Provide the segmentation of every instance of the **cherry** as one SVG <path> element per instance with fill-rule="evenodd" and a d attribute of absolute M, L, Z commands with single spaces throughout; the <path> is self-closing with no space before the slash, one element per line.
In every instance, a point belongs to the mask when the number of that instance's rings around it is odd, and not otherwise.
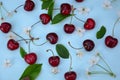
<path fill-rule="evenodd" d="M 63 3 L 62 5 L 61 3 L 61 7 L 60 10 L 61 8 L 60 13 L 63 15 L 69 15 L 70 14 L 72 10 L 71 5 L 67 3 Z"/>
<path fill-rule="evenodd" d="M 35 5 L 35 3 L 31 0 L 27 0 L 25 1 L 24 10 L 28 11 L 32 11 L 34 9 Z"/>
<path fill-rule="evenodd" d="M 94 28 L 96 23 L 95 22 L 92 18 L 88 18 L 85 23 L 84 26 L 84 27 L 86 30 L 90 30 Z"/>
<path fill-rule="evenodd" d="M 68 71 L 70 72 L 67 72 L 64 74 L 64 78 L 67 80 L 76 80 L 77 75 L 76 72 L 72 71 Z"/>
<path fill-rule="evenodd" d="M 47 14 L 44 13 L 40 15 L 40 19 L 43 24 L 48 24 L 49 23 L 51 18 L 49 18 L 51 17 Z"/>
<path fill-rule="evenodd" d="M 56 33 L 48 33 L 46 37 L 47 40 L 52 44 L 56 44 L 58 40 L 58 37 Z"/>
<path fill-rule="evenodd" d="M 10 39 L 7 44 L 8 49 L 13 50 L 15 50 L 19 48 L 19 43 L 13 39 Z"/>
<path fill-rule="evenodd" d="M 49 64 L 53 67 L 57 67 L 58 66 L 60 62 L 60 58 L 57 56 L 52 56 L 50 57 L 49 58 Z"/>
<path fill-rule="evenodd" d="M 95 45 L 93 41 L 89 39 L 88 39 L 84 41 L 83 44 L 84 47 L 86 51 L 90 51 L 93 50 L 93 49 Z"/>
<path fill-rule="evenodd" d="M 65 24 L 64 27 L 64 31 L 69 34 L 73 33 L 75 29 L 75 26 L 72 24 Z"/>
<path fill-rule="evenodd" d="M 32 53 L 27 54 L 24 56 L 24 60 L 27 61 L 25 62 L 31 65 L 35 63 L 37 59 L 37 55 L 36 54 L 32 52 Z"/>
<path fill-rule="evenodd" d="M 83 2 L 85 0 L 74 0 L 78 2 Z"/>
<path fill-rule="evenodd" d="M 108 35 L 105 39 L 105 45 L 110 48 L 114 48 L 118 43 L 118 39 L 113 37 L 109 35 L 109 37 Z"/>
<path fill-rule="evenodd" d="M 0 30 L 4 33 L 8 33 L 9 32 L 11 28 L 11 24 L 7 22 L 3 22 L 0 27 Z"/>

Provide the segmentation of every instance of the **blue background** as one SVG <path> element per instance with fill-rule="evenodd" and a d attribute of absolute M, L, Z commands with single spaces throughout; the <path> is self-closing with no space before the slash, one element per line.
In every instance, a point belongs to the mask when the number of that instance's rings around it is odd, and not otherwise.
<path fill-rule="evenodd" d="M 120 78 L 120 61 L 119 63 L 120 55 L 120 46 L 119 42 L 118 44 L 115 48 L 111 49 L 105 46 L 104 42 L 105 36 L 110 35 L 111 35 L 112 31 L 113 25 L 117 18 L 118 18 L 117 11 L 120 10 L 120 0 L 115 1 L 117 2 L 112 3 L 113 8 L 111 9 L 105 9 L 102 7 L 104 0 L 86 0 L 82 3 L 78 3 L 73 0 L 55 0 L 55 7 L 58 9 L 61 4 L 62 3 L 67 2 L 74 5 L 78 10 L 78 8 L 83 6 L 87 7 L 91 9 L 89 14 L 83 15 L 78 13 L 80 12 L 77 11 L 75 12 L 79 18 L 85 20 L 90 17 L 93 18 L 96 22 L 96 26 L 93 30 L 87 31 L 85 33 L 83 37 L 79 37 L 76 33 L 71 34 L 67 34 L 63 31 L 63 27 L 65 23 L 69 23 L 70 19 L 71 18 L 69 18 L 58 24 L 52 25 L 50 23 L 47 25 L 42 25 L 41 23 L 37 24 L 33 30 L 32 35 L 36 37 L 40 37 L 41 38 L 38 43 L 38 44 L 43 42 L 46 41 L 46 37 L 47 33 L 51 32 L 55 32 L 59 35 L 59 39 L 58 43 L 64 44 L 69 50 L 72 56 L 73 60 L 73 70 L 76 71 L 78 76 L 76 80 L 86 80 L 88 79 L 85 73 L 86 73 L 86 68 L 90 67 L 89 66 L 89 60 L 94 53 L 95 55 L 95 51 L 100 52 L 103 56 L 112 69 L 113 71 L 117 76 L 116 78 L 113 78 L 108 75 L 96 75 L 90 76 L 90 80 L 119 80 Z M 28 66 L 21 57 L 19 51 L 19 49 L 14 51 L 12 51 L 8 50 L 6 46 L 7 44 L 8 38 L 7 40 L 7 35 L 0 32 L 0 46 L 1 44 L 0 53 L 0 80 L 18 80 L 21 75 L 26 67 Z M 50 43 L 46 43 L 45 45 L 39 47 L 37 46 L 31 45 L 31 50 L 32 52 L 36 52 L 38 57 L 37 63 L 43 63 L 43 65 L 41 73 L 36 80 L 64 80 L 64 74 L 69 68 L 69 59 L 67 60 L 61 59 L 61 64 L 58 66 L 59 72 L 57 75 L 51 74 L 51 67 L 48 63 L 48 59 L 51 55 L 52 54 L 46 52 L 47 49 L 52 49 L 57 56 L 57 54 L 55 50 L 55 45 L 51 45 Z M 26 12 L 22 7 L 17 11 L 19 12 L 15 14 L 11 17 L 6 18 L 5 21 L 11 22 L 12 26 L 12 30 L 16 32 L 22 36 L 26 38 L 28 38 L 28 36 L 24 34 L 23 29 L 24 27 L 28 27 L 39 20 L 39 15 L 42 13 L 46 13 L 46 11 L 45 10 L 41 10 L 41 1 L 37 0 L 34 0 L 35 4 L 35 9 L 31 12 Z M 86 39 L 92 39 L 95 43 L 95 47 L 93 51 L 87 53 L 83 48 L 81 51 L 86 54 L 80 59 L 76 54 L 76 50 L 74 50 L 70 47 L 68 46 L 67 42 L 70 41 L 77 47 L 82 47 L 82 42 Z M 1 0 L 6 8 L 10 11 L 14 9 L 19 5 L 23 4 L 25 0 Z M 107 31 L 105 35 L 102 39 L 98 40 L 96 38 L 96 33 L 103 24 L 106 27 Z M 119 22 L 116 26 L 115 31 L 115 37 L 120 41 L 120 26 Z M 12 66 L 8 68 L 4 68 L 4 60 L 6 59 L 10 59 L 12 64 Z M 76 27 L 83 27 L 83 23 L 78 21 L 75 19 L 73 19 L 73 23 L 74 23 Z M 22 42 L 19 44 L 26 49 L 27 52 L 27 45 Z M 60 13 L 59 12 L 59 11 L 55 11 L 54 14 Z"/>

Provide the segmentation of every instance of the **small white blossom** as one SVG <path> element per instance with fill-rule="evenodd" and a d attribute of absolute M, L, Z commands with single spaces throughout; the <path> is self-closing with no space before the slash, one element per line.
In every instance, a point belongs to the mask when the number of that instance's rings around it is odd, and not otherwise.
<path fill-rule="evenodd" d="M 80 58 L 83 57 L 83 52 L 82 52 L 79 50 L 78 49 L 76 55 L 80 57 Z"/>
<path fill-rule="evenodd" d="M 90 60 L 90 63 L 91 67 L 95 65 L 99 62 L 100 58 L 98 55 L 98 53 L 93 56 L 92 57 Z"/>
<path fill-rule="evenodd" d="M 10 11 L 12 12 L 8 12 L 7 15 L 8 17 L 12 17 L 14 15 L 14 11 Z"/>
<path fill-rule="evenodd" d="M 82 37 L 85 31 L 86 30 L 79 27 L 77 27 L 76 30 L 77 34 L 81 37 Z"/>
<path fill-rule="evenodd" d="M 57 67 L 53 67 L 52 69 L 52 73 L 57 74 L 58 72 L 58 68 Z"/>
<path fill-rule="evenodd" d="M 24 29 L 24 33 L 27 35 L 29 35 L 29 31 L 31 30 L 31 27 L 25 27 Z"/>
<path fill-rule="evenodd" d="M 80 14 L 86 14 L 90 12 L 90 8 L 85 7 L 81 7 L 78 9 Z"/>
<path fill-rule="evenodd" d="M 103 7 L 106 9 L 111 9 L 112 8 L 111 1 L 107 0 L 105 0 L 103 4 Z"/>
<path fill-rule="evenodd" d="M 9 32 L 7 38 L 10 39 L 16 39 L 16 35 L 11 32 Z"/>
<path fill-rule="evenodd" d="M 12 65 L 10 60 L 6 59 L 4 62 L 4 66 L 6 67 L 10 67 Z"/>

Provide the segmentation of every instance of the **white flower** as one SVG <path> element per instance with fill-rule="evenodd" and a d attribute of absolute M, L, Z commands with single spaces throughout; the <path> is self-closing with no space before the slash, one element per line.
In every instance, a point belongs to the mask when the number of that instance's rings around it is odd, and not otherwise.
<path fill-rule="evenodd" d="M 112 8 L 111 1 L 107 0 L 105 0 L 103 4 L 103 7 L 107 9 L 111 9 Z"/>
<path fill-rule="evenodd" d="M 6 59 L 4 63 L 5 68 L 6 67 L 10 67 L 12 65 L 10 60 Z"/>
<path fill-rule="evenodd" d="M 81 7 L 78 9 L 80 14 L 86 14 L 90 12 L 90 9 L 86 7 Z"/>
<path fill-rule="evenodd" d="M 10 11 L 12 12 L 8 12 L 7 15 L 8 17 L 12 17 L 14 15 L 14 11 Z"/>
<path fill-rule="evenodd" d="M 52 73 L 57 74 L 58 72 L 58 68 L 56 67 L 52 67 Z"/>
<path fill-rule="evenodd" d="M 29 35 L 29 31 L 31 30 L 31 27 L 25 27 L 24 29 L 24 33 L 27 35 Z"/>
<path fill-rule="evenodd" d="M 95 65 L 99 62 L 100 58 L 98 55 L 98 53 L 93 56 L 92 57 L 90 60 L 90 63 L 91 67 Z"/>
<path fill-rule="evenodd" d="M 7 38 L 10 39 L 16 39 L 16 35 L 11 32 L 9 32 Z"/>
<path fill-rule="evenodd" d="M 78 50 L 76 55 L 80 57 L 80 59 L 83 55 L 83 53 L 79 50 Z"/>
<path fill-rule="evenodd" d="M 82 37 L 85 31 L 86 30 L 79 27 L 76 28 L 77 34 L 81 37 Z"/>

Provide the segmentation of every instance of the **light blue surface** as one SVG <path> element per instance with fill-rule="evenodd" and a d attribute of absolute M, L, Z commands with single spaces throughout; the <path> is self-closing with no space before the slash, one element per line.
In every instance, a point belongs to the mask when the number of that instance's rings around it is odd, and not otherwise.
<path fill-rule="evenodd" d="M 61 3 L 68 2 L 74 5 L 77 9 L 80 7 L 87 7 L 91 9 L 89 14 L 85 15 L 78 14 L 80 13 L 76 11 L 77 16 L 84 20 L 85 20 L 90 17 L 94 18 L 96 22 L 96 26 L 93 30 L 87 31 L 83 37 L 79 37 L 76 33 L 74 33 L 70 35 L 66 34 L 63 30 L 63 26 L 65 23 L 69 23 L 70 19 L 67 19 L 60 23 L 55 25 L 51 25 L 49 24 L 45 26 L 40 23 L 36 25 L 33 31 L 33 36 L 41 38 L 40 43 L 44 42 L 46 39 L 46 34 L 50 32 L 55 32 L 59 35 L 59 39 L 58 43 L 61 43 L 65 45 L 69 50 L 73 58 L 73 70 L 77 72 L 77 76 L 78 75 L 76 80 L 88 80 L 88 79 L 85 73 L 86 68 L 89 66 L 89 60 L 92 55 L 95 54 L 95 50 L 96 51 L 100 52 L 112 69 L 113 71 L 117 76 L 116 78 L 113 78 L 107 75 L 96 75 L 90 76 L 89 80 L 120 80 L 120 61 L 119 63 L 120 55 L 120 44 L 118 44 L 115 48 L 111 49 L 106 47 L 104 43 L 104 41 L 105 37 L 99 40 L 96 39 L 96 33 L 101 26 L 103 25 L 107 28 L 107 32 L 105 36 L 110 35 L 112 32 L 113 25 L 115 21 L 118 17 L 117 13 L 118 9 L 120 12 L 120 0 L 115 1 L 117 2 L 112 3 L 113 8 L 111 9 L 105 9 L 102 7 L 104 0 L 86 0 L 82 3 L 78 3 L 73 0 L 55 0 L 55 7 L 59 7 Z M 18 80 L 21 75 L 26 67 L 28 66 L 21 57 L 19 51 L 19 49 L 15 51 L 11 51 L 7 49 L 6 45 L 8 40 L 6 37 L 7 37 L 7 35 L 0 32 L 0 46 L 1 44 L 0 53 L 0 80 Z M 38 63 L 43 63 L 43 65 L 41 73 L 36 80 L 64 80 L 64 74 L 69 68 L 69 60 L 67 60 L 61 59 L 61 62 L 58 68 L 59 69 L 59 73 L 55 75 L 51 73 L 51 67 L 48 63 L 48 59 L 51 55 L 50 53 L 46 53 L 46 49 L 52 49 L 56 53 L 55 49 L 55 45 L 50 45 L 52 44 L 48 43 L 40 47 L 35 47 L 37 46 L 32 45 L 31 51 L 36 52 L 38 56 L 37 64 Z M 17 14 L 15 14 L 11 17 L 8 17 L 5 21 L 9 22 L 13 25 L 12 30 L 16 32 L 22 36 L 27 38 L 28 37 L 24 34 L 23 29 L 24 27 L 28 27 L 39 20 L 39 16 L 40 14 L 46 12 L 47 11 L 41 10 L 41 4 L 40 0 L 34 0 L 36 6 L 33 12 L 27 12 L 23 10 L 23 8 L 19 9 Z M 82 45 L 83 40 L 87 39 L 90 39 L 94 40 L 96 46 L 95 47 L 93 51 L 87 53 L 83 48 L 81 51 L 86 54 L 80 59 L 76 54 L 76 50 L 71 49 L 66 42 L 71 41 L 74 46 L 81 47 Z M 9 11 L 12 11 L 16 7 L 24 3 L 24 0 L 0 0 Z M 115 36 L 120 42 L 120 24 L 117 24 L 116 28 L 115 29 Z M 4 60 L 6 59 L 10 59 L 12 63 L 12 66 L 8 68 L 4 67 Z M 81 23 L 75 19 L 74 18 L 73 23 L 78 27 L 83 27 L 83 23 Z M 26 46 L 23 41 L 19 44 L 27 50 L 27 44 Z M 57 12 L 56 10 L 55 15 Z"/>

